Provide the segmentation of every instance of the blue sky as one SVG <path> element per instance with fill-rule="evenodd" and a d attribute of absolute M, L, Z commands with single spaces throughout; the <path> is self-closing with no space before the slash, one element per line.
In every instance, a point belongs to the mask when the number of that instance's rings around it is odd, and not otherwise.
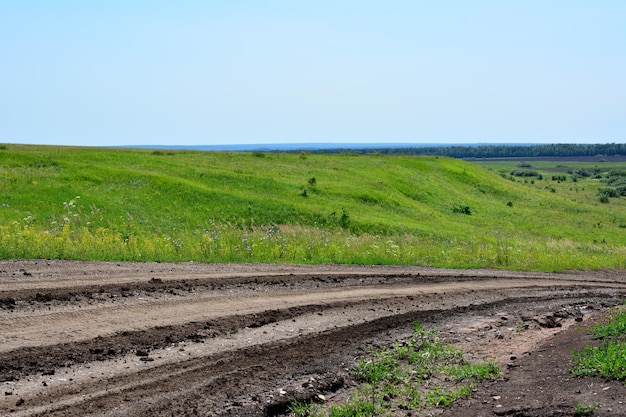
<path fill-rule="evenodd" d="M 111 146 L 136 144 L 193 145 L 309 142 L 446 143 L 507 142 L 514 143 L 601 143 L 626 141 L 626 0 L 427 1 L 369 0 L 263 1 L 136 1 L 0 0 L 0 143 L 22 143 Z"/>

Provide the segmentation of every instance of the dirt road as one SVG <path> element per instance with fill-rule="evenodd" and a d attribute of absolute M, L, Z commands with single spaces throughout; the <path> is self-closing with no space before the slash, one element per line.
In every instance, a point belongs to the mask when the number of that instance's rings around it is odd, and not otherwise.
<path fill-rule="evenodd" d="M 279 415 L 286 412 L 289 398 L 312 398 L 321 393 L 331 401 L 347 396 L 353 386 L 348 370 L 357 358 L 375 348 L 409 336 L 414 320 L 439 331 L 449 340 L 475 355 L 497 359 L 506 367 L 509 380 L 520 367 L 509 365 L 512 357 L 524 359 L 573 326 L 589 322 L 626 295 L 626 273 L 611 271 L 557 274 L 442 270 L 412 267 L 325 266 L 237 264 L 231 265 L 35 261 L 0 261 L 0 381 L 4 382 L 0 415 L 25 416 L 157 416 L 161 415 L 244 416 Z M 476 401 L 465 403 L 487 414 L 517 407 L 529 410 L 524 416 L 542 408 L 531 395 L 510 405 Z"/>

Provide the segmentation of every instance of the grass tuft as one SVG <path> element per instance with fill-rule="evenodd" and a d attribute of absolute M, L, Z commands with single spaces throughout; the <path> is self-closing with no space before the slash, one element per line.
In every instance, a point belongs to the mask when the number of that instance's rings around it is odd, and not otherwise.
<path fill-rule="evenodd" d="M 572 374 L 576 376 L 600 376 L 608 380 L 617 380 L 626 381 L 626 311 L 623 309 L 611 311 L 608 323 L 604 324 L 597 324 L 590 330 L 594 337 L 600 341 L 599 346 L 586 345 L 582 352 L 572 351 L 574 356 Z"/>
<path fill-rule="evenodd" d="M 573 409 L 573 415 L 576 416 L 588 416 L 592 415 L 596 408 L 597 408 L 601 405 L 599 404 L 592 404 L 578 403 Z"/>

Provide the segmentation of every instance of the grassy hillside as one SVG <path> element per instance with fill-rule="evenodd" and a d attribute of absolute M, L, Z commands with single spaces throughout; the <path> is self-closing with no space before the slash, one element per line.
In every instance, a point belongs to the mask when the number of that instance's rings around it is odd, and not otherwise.
<path fill-rule="evenodd" d="M 228 261 L 286 262 L 394 263 L 457 267 L 503 267 L 521 269 L 626 268 L 626 213 L 622 198 L 602 205 L 592 196 L 556 192 L 547 186 L 513 181 L 478 165 L 447 158 L 405 156 L 179 152 L 4 145 L 0 151 L 0 258 L 45 258 L 219 262 Z M 586 178 L 588 190 L 601 186 Z"/>

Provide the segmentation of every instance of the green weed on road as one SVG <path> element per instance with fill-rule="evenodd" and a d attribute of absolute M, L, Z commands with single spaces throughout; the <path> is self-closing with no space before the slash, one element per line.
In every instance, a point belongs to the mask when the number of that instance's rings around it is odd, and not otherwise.
<path fill-rule="evenodd" d="M 600 376 L 608 380 L 615 380 L 626 381 L 626 311 L 622 308 L 611 311 L 608 323 L 604 324 L 597 324 L 590 329 L 593 335 L 599 342 L 598 346 L 587 345 L 582 352 L 573 351 L 572 354 L 576 357 L 573 361 L 574 365 L 571 371 L 574 376 Z"/>
<path fill-rule="evenodd" d="M 414 335 L 408 342 L 396 343 L 393 347 L 375 351 L 369 356 L 359 361 L 353 370 L 354 376 L 363 383 L 350 401 L 324 409 L 320 406 L 296 401 L 292 403 L 291 410 L 297 417 L 314 416 L 322 417 L 373 416 L 394 415 L 394 411 L 403 410 L 417 410 L 425 408 L 444 407 L 461 398 L 467 397 L 471 394 L 474 384 L 481 381 L 498 378 L 500 374 L 499 366 L 494 362 L 470 362 L 464 359 L 463 351 L 441 341 L 436 331 L 427 331 L 418 323 L 414 323 Z"/>

